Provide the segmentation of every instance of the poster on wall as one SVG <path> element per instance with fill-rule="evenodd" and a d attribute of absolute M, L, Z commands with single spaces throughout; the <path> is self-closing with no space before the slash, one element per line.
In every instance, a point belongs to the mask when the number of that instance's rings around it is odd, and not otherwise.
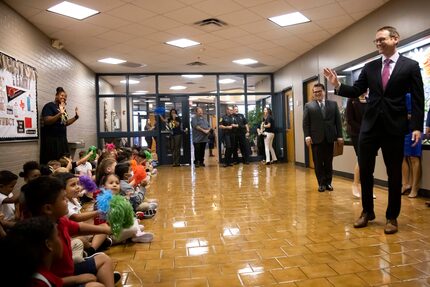
<path fill-rule="evenodd" d="M 13 58 L 1 52 L 0 53 L 0 141 L 31 140 L 38 139 L 38 123 L 37 100 L 37 73 L 35 68 Z"/>

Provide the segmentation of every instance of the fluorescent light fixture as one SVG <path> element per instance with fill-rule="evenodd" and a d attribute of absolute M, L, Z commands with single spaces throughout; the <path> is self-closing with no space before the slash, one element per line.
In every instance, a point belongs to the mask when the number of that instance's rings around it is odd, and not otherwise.
<path fill-rule="evenodd" d="M 224 79 L 219 80 L 219 83 L 222 84 L 230 84 L 236 82 L 236 80 L 228 78 Z"/>
<path fill-rule="evenodd" d="M 186 87 L 184 86 L 177 85 L 179 86 L 171 86 L 170 89 L 173 90 L 182 90 L 186 89 Z"/>
<path fill-rule="evenodd" d="M 269 20 L 273 22 L 282 27 L 298 24 L 308 22 L 310 22 L 310 20 L 302 14 L 299 12 L 293 12 L 295 13 L 291 13 L 273 17 L 270 17 Z"/>
<path fill-rule="evenodd" d="M 108 57 L 110 58 L 106 58 L 98 60 L 98 62 L 110 64 L 119 64 L 127 62 L 124 60 L 114 58 Z"/>
<path fill-rule="evenodd" d="M 130 80 L 129 78 L 128 83 L 131 85 L 140 83 L 140 81 L 131 79 Z M 127 81 L 128 80 L 122 80 L 119 82 L 125 84 Z"/>
<path fill-rule="evenodd" d="M 200 74 L 199 74 L 191 74 L 187 75 L 182 75 L 182 77 L 191 79 L 200 78 L 204 76 Z"/>
<path fill-rule="evenodd" d="M 166 42 L 166 44 L 172 45 L 177 47 L 184 48 L 193 46 L 198 45 L 201 43 L 197 42 L 187 39 L 183 38 L 181 39 L 179 39 L 171 41 Z"/>
<path fill-rule="evenodd" d="M 245 58 L 243 59 L 242 59 L 235 60 L 231 61 L 237 64 L 244 65 L 249 65 L 258 63 L 259 62 L 255 60 L 250 58 Z"/>
<path fill-rule="evenodd" d="M 144 90 L 143 90 L 139 90 L 132 93 L 134 95 L 145 94 L 149 92 Z"/>
<path fill-rule="evenodd" d="M 64 1 L 60 3 L 47 9 L 48 11 L 66 16 L 70 17 L 75 19 L 82 20 L 89 17 L 99 13 L 101 12 L 82 6 L 66 1 Z"/>

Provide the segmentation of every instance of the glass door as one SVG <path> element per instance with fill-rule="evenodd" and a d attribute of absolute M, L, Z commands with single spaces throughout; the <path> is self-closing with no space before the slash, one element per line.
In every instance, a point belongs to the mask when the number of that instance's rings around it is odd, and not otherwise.
<path fill-rule="evenodd" d="M 160 107 L 164 107 L 165 111 L 164 115 L 159 115 L 157 120 L 160 125 L 160 145 L 158 150 L 159 158 L 161 164 L 173 164 L 173 157 L 176 147 L 175 142 L 175 135 L 167 122 L 170 115 L 170 110 L 175 109 L 181 121 L 180 132 L 181 136 L 180 143 L 180 156 L 179 163 L 182 165 L 191 164 L 190 135 L 190 113 L 188 100 L 188 96 L 162 96 L 160 99 Z"/>

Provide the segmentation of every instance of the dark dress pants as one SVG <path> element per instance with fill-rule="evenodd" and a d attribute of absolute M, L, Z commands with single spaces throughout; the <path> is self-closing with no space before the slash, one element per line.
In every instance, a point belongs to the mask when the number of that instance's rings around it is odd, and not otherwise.
<path fill-rule="evenodd" d="M 235 145 L 233 149 L 233 161 L 238 162 L 239 162 L 237 150 L 240 148 L 242 159 L 244 163 L 249 162 L 249 149 L 248 142 L 246 137 L 246 133 L 245 133 L 242 132 L 235 135 L 236 136 L 235 141 Z"/>
<path fill-rule="evenodd" d="M 195 159 L 194 164 L 203 164 L 204 162 L 205 150 L 207 142 L 195 142 L 193 143 L 194 147 L 194 155 Z"/>
<path fill-rule="evenodd" d="M 172 150 L 173 164 L 175 165 L 179 165 L 180 163 L 180 152 L 182 141 L 182 135 L 180 134 L 176 135 L 173 135 L 171 141 L 172 139 Z"/>
<path fill-rule="evenodd" d="M 373 175 L 375 167 L 375 162 L 378 149 L 381 148 L 384 161 L 386 168 L 388 179 L 388 205 L 386 211 L 386 219 L 395 219 L 399 216 L 401 205 L 402 166 L 404 143 L 404 136 L 390 135 L 386 130 L 383 124 L 383 119 L 379 118 L 374 128 L 369 132 L 360 134 L 359 141 L 359 160 L 360 174 L 362 193 L 362 201 L 363 211 L 367 213 L 374 213 L 373 191 L 374 179 Z"/>
<path fill-rule="evenodd" d="M 326 185 L 331 184 L 333 171 L 332 165 L 333 157 L 333 143 L 329 143 L 325 141 L 321 143 L 317 144 L 312 144 L 312 152 L 315 169 L 315 173 L 318 181 L 318 185 Z"/>
<path fill-rule="evenodd" d="M 233 151 L 232 138 L 231 134 L 224 134 L 223 139 L 225 147 L 224 162 L 224 164 L 231 164 L 231 160 Z"/>

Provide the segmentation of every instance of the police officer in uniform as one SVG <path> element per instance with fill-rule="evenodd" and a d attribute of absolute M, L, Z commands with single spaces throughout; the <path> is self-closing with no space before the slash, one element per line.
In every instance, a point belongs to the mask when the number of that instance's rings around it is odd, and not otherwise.
<path fill-rule="evenodd" d="M 242 155 L 242 159 L 245 164 L 249 164 L 249 148 L 247 138 L 249 135 L 249 127 L 248 122 L 244 115 L 238 112 L 238 106 L 234 106 L 234 112 L 233 114 L 234 122 L 238 124 L 238 128 L 233 129 L 234 138 L 233 151 L 233 160 L 235 163 L 239 163 L 238 155 L 237 151 L 239 147 Z"/>
<path fill-rule="evenodd" d="M 232 131 L 234 128 L 238 128 L 238 125 L 234 123 L 233 118 L 233 108 L 231 107 L 227 107 L 226 112 L 226 114 L 221 117 L 219 127 L 222 131 L 223 139 L 225 148 L 224 163 L 223 167 L 232 166 L 231 161 L 232 154 L 233 148 L 232 135 Z"/>

